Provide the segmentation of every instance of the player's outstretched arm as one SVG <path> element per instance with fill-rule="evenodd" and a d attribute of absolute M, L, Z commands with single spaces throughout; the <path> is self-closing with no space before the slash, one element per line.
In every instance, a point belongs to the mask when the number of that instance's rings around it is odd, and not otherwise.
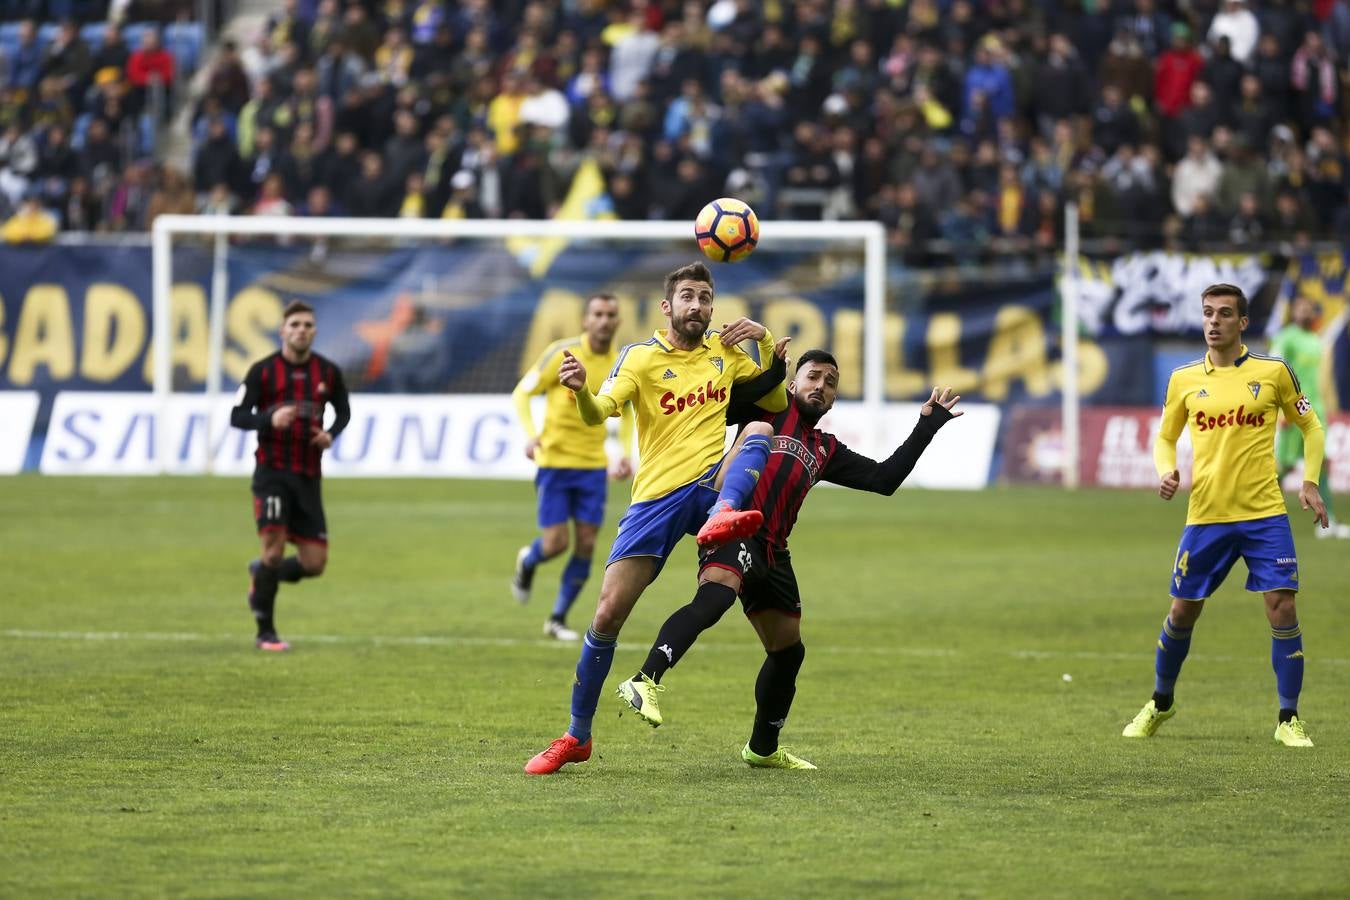
<path fill-rule="evenodd" d="M 952 419 L 963 415 L 963 411 L 954 411 L 954 407 L 960 399 L 960 395 L 952 395 L 949 388 L 939 389 L 934 387 L 927 402 L 922 407 L 919 419 L 909 437 L 885 461 L 877 462 L 840 445 L 822 473 L 821 479 L 843 486 L 891 496 L 909 474 L 939 429 Z"/>

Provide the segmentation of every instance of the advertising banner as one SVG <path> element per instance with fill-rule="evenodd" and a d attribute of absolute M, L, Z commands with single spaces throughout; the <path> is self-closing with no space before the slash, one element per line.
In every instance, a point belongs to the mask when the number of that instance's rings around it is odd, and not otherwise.
<path fill-rule="evenodd" d="M 39 471 L 54 475 L 109 475 L 188 474 L 247 475 L 253 471 L 256 435 L 228 426 L 231 399 L 223 396 L 214 405 L 203 395 L 173 394 L 163 409 L 152 393 L 140 392 L 62 392 L 56 396 Z M 356 394 L 351 397 L 352 419 L 323 461 L 325 476 L 500 478 L 533 479 L 536 467 L 524 454 L 525 438 L 509 395 L 464 395 L 442 396 Z M 986 486 L 1001 414 L 996 406 L 962 403 L 966 415 L 939 434 L 906 483 L 914 486 L 975 489 Z M 839 403 L 822 424 L 859 453 L 884 459 L 908 436 L 919 414 L 919 404 L 887 404 L 882 411 L 883 431 L 872 427 L 876 419 L 858 403 Z"/>

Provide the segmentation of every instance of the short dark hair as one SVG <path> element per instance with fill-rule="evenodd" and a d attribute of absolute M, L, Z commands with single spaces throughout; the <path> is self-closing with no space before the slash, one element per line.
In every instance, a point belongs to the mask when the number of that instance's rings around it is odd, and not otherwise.
<path fill-rule="evenodd" d="M 797 360 L 796 369 L 799 371 L 802 366 L 811 363 L 817 363 L 826 364 L 832 366 L 838 370 L 839 366 L 835 357 L 827 351 L 822 349 L 812 349 L 803 353 Z"/>
<path fill-rule="evenodd" d="M 1248 300 L 1241 288 L 1235 285 L 1224 283 L 1217 283 L 1209 286 L 1202 293 L 1201 298 L 1202 302 L 1212 296 L 1224 297 L 1225 296 L 1234 298 L 1239 316 L 1248 317 Z"/>
<path fill-rule="evenodd" d="M 676 284 L 683 280 L 691 280 L 706 283 L 711 289 L 715 287 L 712 274 L 706 265 L 701 262 L 695 262 L 677 269 L 668 274 L 665 281 L 665 297 L 668 301 L 673 299 L 673 294 Z"/>
<path fill-rule="evenodd" d="M 305 313 L 314 314 L 314 308 L 303 300 L 297 299 L 292 299 L 286 306 L 283 311 L 282 321 L 284 322 L 293 315 L 301 313 Z"/>
<path fill-rule="evenodd" d="M 597 300 L 608 303 L 617 302 L 617 297 L 613 294 L 608 292 L 600 291 L 591 294 L 587 300 L 584 308 L 588 311 L 591 303 Z"/>

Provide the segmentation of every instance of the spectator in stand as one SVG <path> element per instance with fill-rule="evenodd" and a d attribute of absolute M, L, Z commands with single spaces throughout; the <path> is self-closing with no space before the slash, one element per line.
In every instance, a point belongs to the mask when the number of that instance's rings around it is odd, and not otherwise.
<path fill-rule="evenodd" d="M 1234 110 L 1240 98 L 1240 85 L 1246 71 L 1244 65 L 1233 58 L 1230 51 L 1229 40 L 1226 36 L 1221 36 L 1213 47 L 1210 58 L 1203 69 L 1201 75 L 1203 82 L 1209 85 L 1213 93 L 1217 110 L 1221 121 L 1228 123 L 1232 122 Z"/>
<path fill-rule="evenodd" d="M 1102 92 L 1102 102 L 1093 113 L 1092 135 L 1094 144 L 1110 157 L 1125 144 L 1132 148 L 1139 143 L 1142 131 L 1137 117 L 1131 108 L 1126 105 L 1119 88 L 1114 85 L 1106 85 Z"/>
<path fill-rule="evenodd" d="M 1256 49 L 1260 34 L 1260 26 L 1256 16 L 1248 7 L 1246 0 L 1224 0 L 1221 10 L 1214 16 L 1208 34 L 1209 43 L 1217 45 L 1222 38 L 1227 38 L 1230 44 L 1232 58 L 1244 66 L 1250 61 Z"/>
<path fill-rule="evenodd" d="M 155 219 L 162 214 L 180 214 L 189 215 L 194 213 L 197 205 L 195 196 L 183 173 L 175 166 L 166 163 L 162 166 L 159 177 L 159 183 L 151 195 L 146 208 L 146 228 L 152 226 Z"/>
<path fill-rule="evenodd" d="M 350 215 L 358 217 L 384 217 L 396 215 L 398 208 L 398 197 L 386 174 L 381 156 L 373 151 L 366 151 L 361 157 L 361 177 L 348 186 L 344 205 Z"/>
<path fill-rule="evenodd" d="M 73 104 L 79 102 L 91 79 L 93 62 L 88 46 L 80 37 L 77 24 L 68 18 L 62 21 L 56 36 L 45 52 L 42 68 L 42 79 L 54 79 Z"/>
<path fill-rule="evenodd" d="M 980 41 L 974 56 L 974 64 L 967 72 L 964 85 L 963 115 L 969 119 L 974 111 L 974 96 L 981 93 L 987 101 L 988 108 L 996 120 L 1013 115 L 1015 101 L 1010 73 L 1002 61 L 1003 52 L 1001 42 L 991 35 Z"/>
<path fill-rule="evenodd" d="M 199 206 L 198 213 L 204 215 L 231 215 L 235 212 L 236 202 L 228 184 L 222 182 L 214 185 Z"/>
<path fill-rule="evenodd" d="M 1230 242 L 1239 247 L 1250 247 L 1260 243 L 1266 238 L 1267 228 L 1258 198 L 1253 193 L 1243 193 L 1239 199 L 1238 209 L 1229 223 L 1227 237 Z"/>
<path fill-rule="evenodd" d="M 267 175 L 262 184 L 257 197 L 249 211 L 250 215 L 290 215 L 294 209 L 285 196 L 285 184 L 279 172 L 272 172 Z"/>
<path fill-rule="evenodd" d="M 222 43 L 220 52 L 216 58 L 209 74 L 205 97 L 217 99 L 222 107 L 232 115 L 237 116 L 250 99 L 250 85 L 238 53 L 237 45 L 233 41 L 227 40 Z"/>
<path fill-rule="evenodd" d="M 129 55 L 126 68 L 126 76 L 135 93 L 138 106 L 143 108 L 152 85 L 158 84 L 167 92 L 172 86 L 174 78 L 174 60 L 171 54 L 161 46 L 159 29 L 152 27 L 143 31 L 140 47 Z M 166 102 L 165 112 L 167 115 L 168 109 Z"/>
<path fill-rule="evenodd" d="M 128 167 L 112 193 L 109 212 L 109 225 L 113 231 L 144 231 L 147 227 L 146 215 L 152 190 L 151 181 L 152 163 L 147 160 L 139 160 Z"/>
<path fill-rule="evenodd" d="M 400 87 L 407 83 L 414 56 L 413 49 L 407 42 L 401 28 L 394 27 L 387 32 L 374 57 L 374 67 L 383 82 L 396 87 Z"/>
<path fill-rule="evenodd" d="M 1338 90 L 1337 78 L 1334 61 L 1318 32 L 1309 30 L 1293 59 L 1290 71 L 1290 82 L 1301 123 L 1306 132 L 1317 126 L 1332 121 L 1337 113 L 1336 105 Z"/>
<path fill-rule="evenodd" d="M 1050 36 L 1049 52 L 1037 69 L 1035 103 L 1038 126 L 1043 134 L 1051 134 L 1054 121 L 1086 113 L 1088 109 L 1087 97 L 1091 84 L 1084 66 L 1072 44 L 1064 34 L 1057 33 Z"/>
<path fill-rule="evenodd" d="M 43 64 L 43 52 L 38 40 L 37 27 L 33 20 L 29 19 L 20 22 L 17 42 L 8 54 L 8 85 L 30 92 L 35 89 L 42 74 Z"/>
<path fill-rule="evenodd" d="M 113 21 L 105 26 L 100 44 L 93 54 L 92 64 L 93 76 L 96 82 L 101 76 L 106 79 L 110 71 L 115 73 L 119 81 L 126 70 L 130 55 L 129 51 L 124 41 L 120 26 Z"/>
<path fill-rule="evenodd" d="M 0 237 L 8 244 L 44 244 L 52 241 L 58 230 L 58 222 L 53 216 L 43 209 L 37 195 L 29 195 L 24 198 L 17 211 L 4 224 L 0 231 Z"/>
<path fill-rule="evenodd" d="M 1132 12 L 1125 12 L 1117 18 L 1118 34 L 1121 29 L 1133 38 L 1143 55 L 1149 58 L 1158 58 L 1170 44 L 1171 19 L 1164 13 L 1158 11 L 1155 0 L 1134 0 Z M 1128 9 L 1130 3 L 1127 1 L 1122 5 Z"/>
<path fill-rule="evenodd" d="M 634 97 L 639 83 L 646 79 L 660 46 L 660 38 L 653 32 L 648 30 L 644 12 L 639 8 L 634 8 L 626 22 L 606 28 L 602 39 L 611 46 L 610 59 L 610 82 L 613 95 L 621 103 Z"/>
<path fill-rule="evenodd" d="M 451 194 L 441 213 L 441 218 L 450 219 L 475 219 L 484 217 L 484 210 L 477 197 L 477 184 L 473 173 L 466 170 L 460 170 L 450 178 Z"/>
<path fill-rule="evenodd" d="M 1203 57 L 1191 46 L 1189 29 L 1184 23 L 1175 23 L 1172 28 L 1170 49 L 1159 58 L 1155 76 L 1154 98 L 1159 114 L 1164 118 L 1164 130 L 1189 106 L 1192 87 L 1203 67 Z"/>
<path fill-rule="evenodd" d="M 197 147 L 193 170 L 193 181 L 196 191 L 204 194 L 220 183 L 234 189 L 242 182 L 242 162 L 235 142 L 230 136 L 224 118 L 216 117 L 208 120 L 205 140 Z"/>
<path fill-rule="evenodd" d="M 98 196 L 92 189 L 88 180 L 82 176 L 77 176 L 70 181 L 70 188 L 60 206 L 60 227 L 62 232 L 93 232 L 99 229 L 102 217 L 102 204 Z"/>
<path fill-rule="evenodd" d="M 1190 217 L 1195 212 L 1197 196 L 1212 196 L 1216 189 L 1223 171 L 1223 166 L 1211 151 L 1205 139 L 1199 136 L 1189 138 L 1187 154 L 1177 165 L 1173 176 L 1172 193 L 1172 206 L 1183 219 Z"/>

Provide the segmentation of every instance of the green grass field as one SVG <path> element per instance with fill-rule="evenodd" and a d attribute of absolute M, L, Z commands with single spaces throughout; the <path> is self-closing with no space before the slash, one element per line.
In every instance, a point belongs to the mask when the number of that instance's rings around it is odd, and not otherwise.
<path fill-rule="evenodd" d="M 1241 565 L 1202 618 L 1178 693 L 1180 712 L 1152 741 L 1126 742 L 1118 733 L 1152 691 L 1152 646 L 1166 608 L 1165 586 L 1185 508 L 1141 493 L 995 489 L 980 493 L 903 492 L 893 499 L 822 490 L 811 498 L 792 544 L 805 599 L 806 660 L 785 742 L 820 766 L 818 773 L 751 771 L 738 760 L 751 723 L 759 647 L 738 613 L 729 614 L 666 680 L 665 726 L 654 732 L 619 712 L 608 688 L 596 721 L 596 758 L 547 779 L 523 776 L 522 763 L 564 729 L 576 650 L 539 637 L 561 563 L 541 569 L 532 605 L 515 605 L 506 585 L 515 549 L 532 535 L 533 499 L 528 483 L 333 480 L 326 486 L 333 556 L 324 578 L 282 588 L 277 623 L 296 649 L 280 657 L 252 650 L 244 565 L 256 549 L 243 479 L 0 479 L 0 896 L 190 895 L 781 896 L 939 895 L 946 896 L 1343 895 L 1350 891 L 1350 695 L 1350 544 L 1315 540 L 1302 514 L 1296 527 L 1306 592 L 1300 603 L 1309 663 L 1302 710 L 1317 748 L 1297 752 L 1273 744 L 1274 683 L 1260 598 L 1243 592 Z M 693 543 L 687 541 L 626 626 L 611 683 L 633 673 L 662 619 L 693 591 Z M 593 580 L 572 619 L 581 625 L 595 605 Z M 623 498 L 614 500 L 604 550 Z"/>

